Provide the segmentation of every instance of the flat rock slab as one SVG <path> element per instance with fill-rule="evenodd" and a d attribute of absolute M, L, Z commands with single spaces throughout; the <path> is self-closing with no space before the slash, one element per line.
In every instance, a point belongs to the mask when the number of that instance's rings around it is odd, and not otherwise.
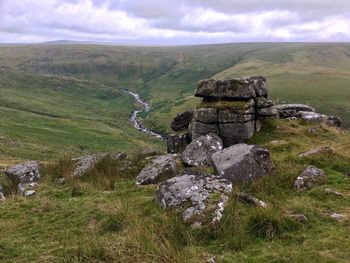
<path fill-rule="evenodd" d="M 257 145 L 249 145 L 242 143 L 241 144 L 237 144 L 230 147 L 217 152 L 212 155 L 212 161 L 215 168 L 218 174 L 223 177 L 226 178 L 232 182 L 248 182 L 256 180 L 260 178 L 273 172 L 274 170 L 274 165 L 272 161 L 268 150 Z"/>
<path fill-rule="evenodd" d="M 310 189 L 315 186 L 315 185 L 320 183 L 325 179 L 326 175 L 324 171 L 314 166 L 310 165 L 297 177 L 294 183 L 294 188 L 298 190 L 306 190 Z"/>
<path fill-rule="evenodd" d="M 172 178 L 160 184 L 156 193 L 156 201 L 164 208 L 177 208 L 186 207 L 186 208 L 182 215 L 185 221 L 195 218 L 195 220 L 199 220 L 205 216 L 204 212 L 211 213 L 211 222 L 215 222 L 221 219 L 225 204 L 228 200 L 228 196 L 232 190 L 232 183 L 226 179 L 219 176 L 208 174 L 202 174 L 191 172 L 185 172 L 183 175 Z M 206 211 L 209 203 L 215 209 L 212 211 Z M 220 198 L 212 198 L 215 193 Z"/>
<path fill-rule="evenodd" d="M 211 124 L 203 123 L 198 121 L 194 121 L 190 126 L 190 130 L 192 139 L 193 140 L 199 137 L 210 133 L 216 134 L 220 133 L 218 131 L 218 125 L 214 123 L 215 124 Z"/>
<path fill-rule="evenodd" d="M 255 121 L 247 121 L 249 122 L 237 123 L 231 123 L 219 124 L 219 135 L 222 139 L 225 147 L 227 147 L 237 143 L 243 142 L 249 139 L 253 136 L 255 129 Z"/>
<path fill-rule="evenodd" d="M 95 165 L 103 159 L 108 157 L 115 160 L 122 160 L 126 158 L 127 157 L 126 153 L 122 152 L 118 152 L 114 153 L 97 153 L 77 158 L 73 159 L 75 163 L 74 172 L 73 170 L 73 175 L 77 177 L 80 177 L 84 175 L 92 169 L 93 169 Z"/>
<path fill-rule="evenodd" d="M 310 157 L 323 154 L 327 154 L 330 155 L 335 154 L 335 151 L 333 147 L 325 146 L 321 146 L 319 147 L 315 147 L 305 152 L 298 155 L 298 157 L 304 158 L 305 157 Z"/>
<path fill-rule="evenodd" d="M 315 112 L 315 110 L 313 107 L 303 104 L 282 104 L 274 106 L 278 109 L 279 113 L 279 116 L 282 118 L 298 117 L 300 116 L 299 112 L 304 111 L 311 112 Z"/>
<path fill-rule="evenodd" d="M 150 164 L 143 168 L 143 169 L 138 175 L 136 178 L 136 184 L 139 185 L 145 185 L 150 184 L 157 183 L 164 179 L 167 179 L 176 175 L 177 173 L 176 162 L 172 154 L 165 154 L 167 155 L 163 155 L 159 156 L 152 160 Z"/>
<path fill-rule="evenodd" d="M 217 135 L 212 133 L 202 136 L 194 140 L 188 145 L 183 153 L 182 152 L 181 158 L 184 163 L 191 166 L 211 166 L 211 155 L 216 152 L 223 149 L 223 144 L 221 138 Z"/>
<path fill-rule="evenodd" d="M 212 123 L 217 123 L 218 117 L 217 109 L 213 108 L 199 108 L 201 109 L 197 109 L 194 113 L 194 119 L 199 122 L 211 124 Z"/>

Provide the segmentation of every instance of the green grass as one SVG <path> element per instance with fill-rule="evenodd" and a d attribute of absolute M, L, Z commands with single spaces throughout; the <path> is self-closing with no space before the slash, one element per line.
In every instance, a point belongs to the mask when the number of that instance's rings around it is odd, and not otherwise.
<path fill-rule="evenodd" d="M 0 262 L 200 262 L 214 255 L 219 262 L 348 262 L 350 258 L 349 252 L 346 248 L 350 245 L 349 233 L 350 229 L 350 177 L 346 175 L 350 170 L 350 136 L 348 132 L 296 122 L 267 120 L 264 124 L 262 131 L 254 136 L 250 142 L 259 144 L 269 149 L 276 167 L 276 173 L 249 185 L 236 185 L 222 220 L 217 225 L 194 229 L 182 221 L 180 211 L 162 210 L 154 200 L 155 186 L 136 187 L 133 179 L 144 165 L 146 156 L 138 155 L 127 161 L 127 171 L 120 170 L 122 163 L 107 159 L 103 161 L 82 180 L 71 177 L 69 168 L 71 164 L 65 160 L 48 165 L 44 170 L 45 175 L 34 198 L 25 198 L 14 195 L 8 197 L 5 203 L 0 204 L 0 232 L 12 234 L 0 237 Z M 326 171 L 328 177 L 324 183 L 307 192 L 298 192 L 292 189 L 292 182 L 305 167 L 311 164 L 316 165 Z M 248 192 L 268 203 L 268 209 L 256 208 L 237 201 L 233 194 L 242 191 Z M 334 146 L 336 153 L 332 155 L 321 155 L 303 159 L 297 157 L 297 154 L 318 145 Z M 306 215 L 309 220 L 307 224 L 301 224 L 287 217 L 292 213 L 301 213 Z M 347 217 L 344 222 L 338 222 L 328 216 L 332 212 L 344 213 Z M 341 192 L 345 195 L 341 197 L 323 191 L 327 187 Z M 66 177 L 66 185 L 56 184 L 55 179 L 61 176 Z M 314 126 L 318 132 L 311 134 L 306 130 Z M 278 139 L 280 143 L 270 143 Z"/>

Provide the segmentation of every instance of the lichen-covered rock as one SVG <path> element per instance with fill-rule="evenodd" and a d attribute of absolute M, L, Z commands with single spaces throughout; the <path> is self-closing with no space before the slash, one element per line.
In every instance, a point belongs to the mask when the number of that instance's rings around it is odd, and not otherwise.
<path fill-rule="evenodd" d="M 217 123 L 218 118 L 217 109 L 213 108 L 199 108 L 201 109 L 197 109 L 194 113 L 194 119 L 197 121 L 204 123 L 210 124 Z"/>
<path fill-rule="evenodd" d="M 302 104 L 282 104 L 274 106 L 278 109 L 279 113 L 279 116 L 282 118 L 299 117 L 301 111 L 306 112 L 315 112 L 315 109 L 310 106 Z"/>
<path fill-rule="evenodd" d="M 294 183 L 294 188 L 298 190 L 306 190 L 310 189 L 315 185 L 321 182 L 325 179 L 326 174 L 323 170 L 311 165 L 310 165 L 297 177 Z"/>
<path fill-rule="evenodd" d="M 327 125 L 331 127 L 341 127 L 342 123 L 342 122 L 341 118 L 334 116 L 328 116 L 325 122 L 326 124 Z"/>
<path fill-rule="evenodd" d="M 298 155 L 298 156 L 302 158 L 307 157 L 311 157 L 313 156 L 322 154 L 326 154 L 330 155 L 335 154 L 335 151 L 333 147 L 325 146 L 321 146 L 319 147 L 315 147 L 305 152 Z"/>
<path fill-rule="evenodd" d="M 41 177 L 40 170 L 40 163 L 36 161 L 26 161 L 26 162 L 15 165 L 5 170 L 5 173 L 9 176 L 14 176 L 18 179 L 20 183 L 28 183 L 35 182 L 39 181 Z"/>
<path fill-rule="evenodd" d="M 237 143 L 243 142 L 249 139 L 253 136 L 255 128 L 255 122 L 253 121 L 247 121 L 249 122 L 237 123 L 233 123 L 219 124 L 219 135 L 222 139 L 224 146 L 227 147 Z"/>
<path fill-rule="evenodd" d="M 255 107 L 259 109 L 274 106 L 274 103 L 270 100 L 264 97 L 257 97 L 255 100 Z"/>
<path fill-rule="evenodd" d="M 324 122 L 327 120 L 327 116 L 323 114 L 318 113 L 309 111 L 300 111 L 299 114 L 300 118 L 304 121 L 307 122 L 315 122 L 319 123 Z"/>
<path fill-rule="evenodd" d="M 274 107 L 271 106 L 271 107 L 262 108 L 257 110 L 257 115 L 262 116 L 277 116 L 279 113 L 278 109 Z"/>
<path fill-rule="evenodd" d="M 189 133 L 183 133 L 181 134 L 172 134 L 167 137 L 167 152 L 170 153 L 181 153 L 185 150 L 186 146 L 190 143 L 190 138 Z"/>
<path fill-rule="evenodd" d="M 256 97 L 255 86 L 254 82 L 251 82 L 249 78 L 227 78 L 229 79 L 222 80 L 214 79 L 202 80 L 198 83 L 196 91 L 195 96 L 213 99 L 241 99 L 245 100 L 250 99 Z"/>
<path fill-rule="evenodd" d="M 19 193 L 25 196 L 30 196 L 34 194 L 35 194 L 35 189 L 41 177 L 40 171 L 40 167 L 41 167 L 40 163 L 36 161 L 26 161 L 28 162 L 21 163 L 13 166 L 6 170 L 5 172 L 8 177 L 16 177 L 18 181 L 18 183 L 17 188 Z"/>
<path fill-rule="evenodd" d="M 212 161 L 215 168 L 218 174 L 226 178 L 232 182 L 247 182 L 255 180 L 261 177 L 269 174 L 274 171 L 274 166 L 272 161 L 268 150 L 257 145 L 249 145 L 243 143 L 237 144 L 230 147 L 217 152 L 212 155 Z"/>
<path fill-rule="evenodd" d="M 176 132 L 182 131 L 187 129 L 189 125 L 193 118 L 193 111 L 186 111 L 182 113 L 179 113 L 174 119 L 171 124 L 171 129 L 175 131 Z"/>
<path fill-rule="evenodd" d="M 217 151 L 223 149 L 223 144 L 221 139 L 218 135 L 214 134 L 208 134 L 198 138 L 194 140 L 188 145 L 183 153 L 182 152 L 181 158 L 184 163 L 188 165 L 195 166 L 207 166 L 211 165 L 211 155 Z"/>
<path fill-rule="evenodd" d="M 257 97 L 267 97 L 268 95 L 267 85 L 266 80 L 264 77 L 260 76 L 255 76 L 247 78 L 246 78 L 253 86 Z"/>
<path fill-rule="evenodd" d="M 142 171 L 140 172 L 136 178 L 136 184 L 139 185 L 143 185 L 157 183 L 164 179 L 164 180 L 171 177 L 175 176 L 177 173 L 176 162 L 172 154 L 165 154 L 167 155 L 162 155 L 157 157 L 151 161 L 152 162 L 145 167 L 144 167 Z"/>
<path fill-rule="evenodd" d="M 192 220 L 200 221 L 210 213 L 211 217 L 211 222 L 215 222 L 221 219 L 225 204 L 228 200 L 228 197 L 232 190 L 232 184 L 227 180 L 219 176 L 207 174 L 201 174 L 187 171 L 181 176 L 174 177 L 160 184 L 156 193 L 156 201 L 164 208 L 176 208 L 187 207 L 183 213 L 183 218 L 185 221 Z M 209 206 L 214 207 L 213 211 L 208 211 Z"/>

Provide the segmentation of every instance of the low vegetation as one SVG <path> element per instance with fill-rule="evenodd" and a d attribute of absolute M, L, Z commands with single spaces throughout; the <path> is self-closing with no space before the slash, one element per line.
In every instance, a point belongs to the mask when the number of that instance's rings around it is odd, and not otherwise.
<path fill-rule="evenodd" d="M 35 197 L 26 198 L 13 194 L 0 204 L 0 231 L 12 235 L 3 235 L 0 241 L 0 262 L 202 262 L 213 257 L 219 262 L 347 262 L 350 257 L 349 248 L 350 214 L 349 206 L 350 198 L 350 136 L 348 132 L 326 127 L 285 120 L 268 120 L 264 125 L 262 130 L 253 137 L 250 143 L 257 143 L 269 149 L 276 167 L 276 174 L 265 177 L 252 184 L 235 186 L 223 218 L 218 224 L 205 226 L 197 229 L 182 221 L 181 214 L 175 211 L 161 209 L 154 199 L 155 185 L 139 187 L 135 185 L 134 179 L 147 161 L 147 155 L 136 155 L 123 162 L 104 159 L 84 178 L 72 178 L 71 173 L 71 163 L 68 158 L 46 164 L 43 171 L 44 175 Z M 293 181 L 304 168 L 311 164 L 326 170 L 327 178 L 324 183 L 309 191 L 297 191 L 292 189 Z M 235 194 L 242 191 L 249 193 L 268 203 L 268 208 L 257 208 L 237 201 Z M 333 146 L 336 154 L 323 154 L 301 159 L 298 154 L 315 146 Z M 304 214 L 308 219 L 308 223 L 301 223 L 291 218 L 290 214 Z M 334 212 L 341 213 L 347 216 L 340 223 L 329 215 Z M 342 196 L 324 190 L 330 188 L 343 194 Z M 65 177 L 65 184 L 60 184 L 56 179 Z M 309 128 L 316 128 L 316 132 L 310 132 Z"/>

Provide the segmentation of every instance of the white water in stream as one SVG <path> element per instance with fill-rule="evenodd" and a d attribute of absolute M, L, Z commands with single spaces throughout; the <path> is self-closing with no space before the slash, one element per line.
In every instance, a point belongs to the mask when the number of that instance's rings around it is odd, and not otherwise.
<path fill-rule="evenodd" d="M 138 114 L 142 112 L 148 112 L 150 111 L 150 107 L 148 103 L 142 100 L 138 94 L 134 92 L 126 90 L 122 90 L 126 93 L 134 97 L 135 100 L 142 105 L 143 109 L 139 110 L 134 110 L 130 118 L 130 121 L 133 126 L 138 130 L 149 135 L 160 139 L 165 140 L 165 138 L 161 135 L 145 127 L 138 117 Z"/>

